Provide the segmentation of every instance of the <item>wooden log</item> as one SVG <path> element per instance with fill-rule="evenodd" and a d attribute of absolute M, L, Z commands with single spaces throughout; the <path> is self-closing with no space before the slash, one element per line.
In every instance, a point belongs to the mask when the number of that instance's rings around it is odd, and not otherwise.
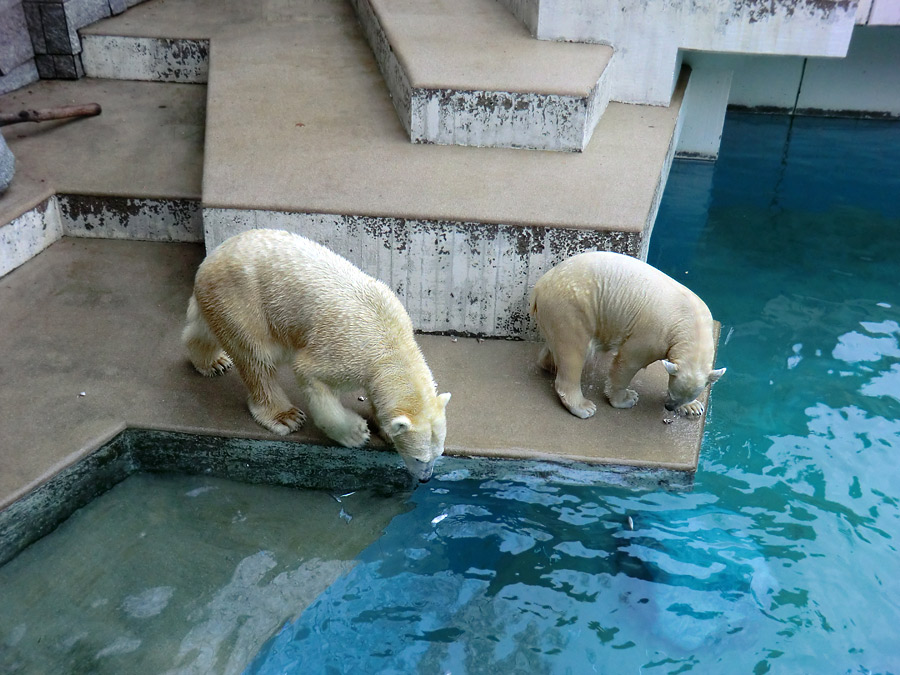
<path fill-rule="evenodd" d="M 0 126 L 26 122 L 37 122 L 60 119 L 95 116 L 101 114 L 101 106 L 96 103 L 83 104 L 41 109 L 23 110 L 16 113 L 0 113 Z"/>

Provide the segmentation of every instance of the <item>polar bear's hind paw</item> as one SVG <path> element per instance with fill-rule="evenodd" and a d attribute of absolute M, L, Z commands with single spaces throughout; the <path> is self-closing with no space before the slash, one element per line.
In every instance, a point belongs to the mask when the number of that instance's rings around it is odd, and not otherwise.
<path fill-rule="evenodd" d="M 638 399 L 638 393 L 631 389 L 625 389 L 620 391 L 608 393 L 608 399 L 613 407 L 621 409 L 633 408 Z"/>
<path fill-rule="evenodd" d="M 222 375 L 229 371 L 233 367 L 233 363 L 230 357 L 223 351 L 210 362 L 201 366 L 195 365 L 196 370 L 202 375 L 206 377 L 214 377 Z"/>

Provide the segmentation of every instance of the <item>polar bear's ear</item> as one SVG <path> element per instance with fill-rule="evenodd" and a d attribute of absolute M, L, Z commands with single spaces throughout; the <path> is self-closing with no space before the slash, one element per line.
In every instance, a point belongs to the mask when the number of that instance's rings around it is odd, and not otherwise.
<path fill-rule="evenodd" d="M 410 419 L 406 415 L 401 415 L 391 420 L 389 428 L 389 434 L 392 438 L 410 430 L 412 426 Z"/>
<path fill-rule="evenodd" d="M 441 408 L 445 408 L 451 397 L 451 393 L 447 392 L 437 396 L 437 399 L 441 407 Z"/>
<path fill-rule="evenodd" d="M 711 384 L 717 381 L 721 376 L 725 374 L 727 368 L 722 368 L 711 371 L 708 377 L 708 383 Z"/>
<path fill-rule="evenodd" d="M 670 376 L 674 376 L 678 372 L 678 368 L 677 364 L 667 360 L 661 360 L 667 372 Z"/>

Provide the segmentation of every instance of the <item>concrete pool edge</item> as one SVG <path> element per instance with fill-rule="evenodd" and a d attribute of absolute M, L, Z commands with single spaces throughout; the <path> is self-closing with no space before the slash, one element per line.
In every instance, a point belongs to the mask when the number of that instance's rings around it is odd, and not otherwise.
<path fill-rule="evenodd" d="M 371 448 L 361 450 L 297 442 L 121 427 L 102 439 L 94 449 L 70 455 L 65 466 L 59 466 L 18 493 L 5 505 L 0 505 L 0 567 L 50 532 L 78 510 L 137 472 L 206 475 L 240 482 L 323 490 L 350 490 L 370 488 L 392 491 L 416 489 L 395 452 Z M 582 462 L 446 456 L 440 459 L 433 479 L 439 482 L 471 479 L 538 480 L 569 484 L 602 484 L 638 489 L 690 489 L 694 472 L 655 468 L 592 465 Z"/>

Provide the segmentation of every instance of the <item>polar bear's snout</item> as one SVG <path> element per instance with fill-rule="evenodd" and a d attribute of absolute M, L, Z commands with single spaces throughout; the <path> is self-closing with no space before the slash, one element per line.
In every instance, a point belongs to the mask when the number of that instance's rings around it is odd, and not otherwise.
<path fill-rule="evenodd" d="M 403 456 L 406 467 L 410 474 L 421 483 L 427 483 L 432 477 L 436 458 L 430 461 L 423 461 L 407 456 Z"/>

